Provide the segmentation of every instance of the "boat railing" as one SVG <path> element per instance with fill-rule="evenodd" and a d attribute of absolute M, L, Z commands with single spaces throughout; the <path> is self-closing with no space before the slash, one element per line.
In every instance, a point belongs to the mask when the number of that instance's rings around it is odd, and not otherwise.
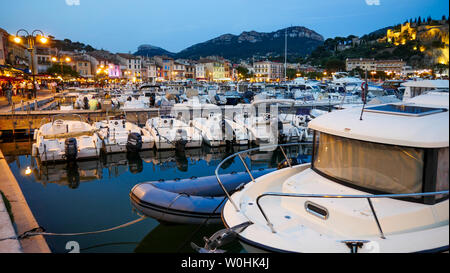
<path fill-rule="evenodd" d="M 345 199 L 349 198 L 356 199 L 367 199 L 369 205 L 378 228 L 381 238 L 385 239 L 383 231 L 372 203 L 371 199 L 376 198 L 409 198 L 442 195 L 448 195 L 449 191 L 445 191 L 428 192 L 418 193 L 385 194 L 350 195 L 320 194 L 302 194 L 290 193 L 268 192 L 261 194 L 255 199 L 259 210 L 265 219 L 267 224 L 273 233 L 277 233 L 274 228 L 267 215 L 260 204 L 260 200 L 265 197 L 275 196 L 280 197 L 314 198 L 326 198 Z M 283 147 L 292 146 L 297 146 L 307 144 L 311 144 L 311 142 L 300 142 L 298 143 L 277 144 L 271 145 L 266 145 L 249 149 L 235 153 L 227 157 L 219 163 L 215 170 L 215 174 L 218 182 L 228 199 L 238 213 L 240 210 L 223 184 L 219 175 L 219 171 L 222 165 L 229 160 L 234 159 L 237 155 L 245 168 L 251 179 L 255 184 L 255 180 L 251 173 L 249 168 L 242 155 L 257 151 L 263 148 L 276 150 L 279 147 L 287 163 L 289 168 L 294 168 Z"/>
<path fill-rule="evenodd" d="M 237 156 L 239 158 L 250 177 L 253 183 L 255 180 L 251 173 L 249 168 L 247 164 L 242 156 L 243 154 L 247 154 L 251 152 L 260 151 L 260 149 L 264 149 L 268 150 L 270 149 L 275 150 L 279 147 L 286 161 L 290 168 L 293 168 L 290 161 L 285 152 L 283 147 L 290 146 L 296 146 L 308 144 L 313 144 L 310 142 L 298 142 L 296 143 L 277 144 L 271 145 L 265 145 L 249 149 L 235 153 L 227 157 L 219 163 L 215 170 L 215 174 L 218 182 L 228 199 L 233 205 L 237 212 L 239 212 L 239 209 L 235 202 L 232 199 L 230 193 L 226 189 L 221 180 L 219 175 L 219 171 L 222 165 L 229 160 L 233 159 Z"/>
<path fill-rule="evenodd" d="M 276 232 L 266 213 L 263 209 L 260 203 L 260 200 L 265 197 L 284 197 L 307 198 L 313 198 L 336 199 L 367 199 L 369 205 L 375 220 L 379 232 L 380 238 L 384 239 L 386 238 L 384 234 L 380 223 L 372 203 L 371 199 L 378 198 L 403 198 L 420 197 L 442 195 L 448 195 L 450 191 L 445 191 L 428 192 L 418 193 L 413 193 L 391 194 L 364 195 L 346 195 L 324 194 L 304 194 L 290 193 L 268 192 L 264 193 L 260 195 L 256 198 L 256 203 L 267 224 L 273 233 L 277 233 Z"/>

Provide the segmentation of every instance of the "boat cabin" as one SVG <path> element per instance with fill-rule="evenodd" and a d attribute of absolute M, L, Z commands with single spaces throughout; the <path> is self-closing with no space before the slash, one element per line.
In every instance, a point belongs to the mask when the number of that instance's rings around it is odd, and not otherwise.
<path fill-rule="evenodd" d="M 311 121 L 308 127 L 314 130 L 313 145 L 313 151 L 311 167 L 316 173 L 330 180 L 355 189 L 374 194 L 392 194 L 415 193 L 442 191 L 449 189 L 449 127 L 448 92 L 446 98 L 438 97 L 432 102 L 433 98 L 424 98 L 430 95 L 423 95 L 424 99 L 410 102 L 404 102 L 366 107 L 360 120 L 361 107 L 357 107 L 344 111 L 338 111 L 333 115 L 323 115 Z M 429 204 L 434 204 L 448 198 L 447 196 L 412 197 L 404 200 Z"/>

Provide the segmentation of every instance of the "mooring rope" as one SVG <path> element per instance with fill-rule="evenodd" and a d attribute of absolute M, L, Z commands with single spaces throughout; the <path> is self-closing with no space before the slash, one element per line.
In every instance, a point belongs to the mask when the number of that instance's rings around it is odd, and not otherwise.
<path fill-rule="evenodd" d="M 113 227 L 105 229 L 94 231 L 75 233 L 57 233 L 45 232 L 45 229 L 42 227 L 38 227 L 25 232 L 20 235 L 13 236 L 5 238 L 0 238 L 0 241 L 6 240 L 13 239 L 19 240 L 34 236 L 40 235 L 59 236 L 77 236 L 81 235 L 96 234 L 111 231 L 116 230 L 132 225 L 141 221 L 148 217 L 146 216 L 142 216 L 142 217 L 126 223 Z"/>

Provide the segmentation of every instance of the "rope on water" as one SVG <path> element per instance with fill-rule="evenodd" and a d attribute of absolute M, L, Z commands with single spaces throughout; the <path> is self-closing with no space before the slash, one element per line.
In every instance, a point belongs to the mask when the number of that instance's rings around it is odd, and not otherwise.
<path fill-rule="evenodd" d="M 19 240 L 34 236 L 40 235 L 57 236 L 77 236 L 81 235 L 96 234 L 111 231 L 116 230 L 132 225 L 141 221 L 148 217 L 146 216 L 142 216 L 142 217 L 126 223 L 113 227 L 96 231 L 83 232 L 77 233 L 57 233 L 45 232 L 45 229 L 42 227 L 35 228 L 25 232 L 22 234 L 17 236 L 13 236 L 5 238 L 0 238 L 0 241 L 11 239 L 14 239 Z"/>

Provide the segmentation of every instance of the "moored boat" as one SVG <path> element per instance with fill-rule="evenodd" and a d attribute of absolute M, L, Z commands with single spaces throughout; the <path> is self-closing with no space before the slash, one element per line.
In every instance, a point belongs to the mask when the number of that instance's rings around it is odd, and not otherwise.
<path fill-rule="evenodd" d="M 231 195 L 222 212 L 223 221 L 229 229 L 225 232 L 232 232 L 234 227 L 245 225 L 245 229 L 238 232 L 237 236 L 244 247 L 250 252 L 415 252 L 440 252 L 449 250 L 448 160 L 449 144 L 448 93 L 436 95 L 427 94 L 402 103 L 368 106 L 361 117 L 361 108 L 352 108 L 323 115 L 310 122 L 309 127 L 314 130 L 313 154 L 311 164 L 304 164 L 282 169 L 260 177 L 249 183 L 242 190 Z"/>

